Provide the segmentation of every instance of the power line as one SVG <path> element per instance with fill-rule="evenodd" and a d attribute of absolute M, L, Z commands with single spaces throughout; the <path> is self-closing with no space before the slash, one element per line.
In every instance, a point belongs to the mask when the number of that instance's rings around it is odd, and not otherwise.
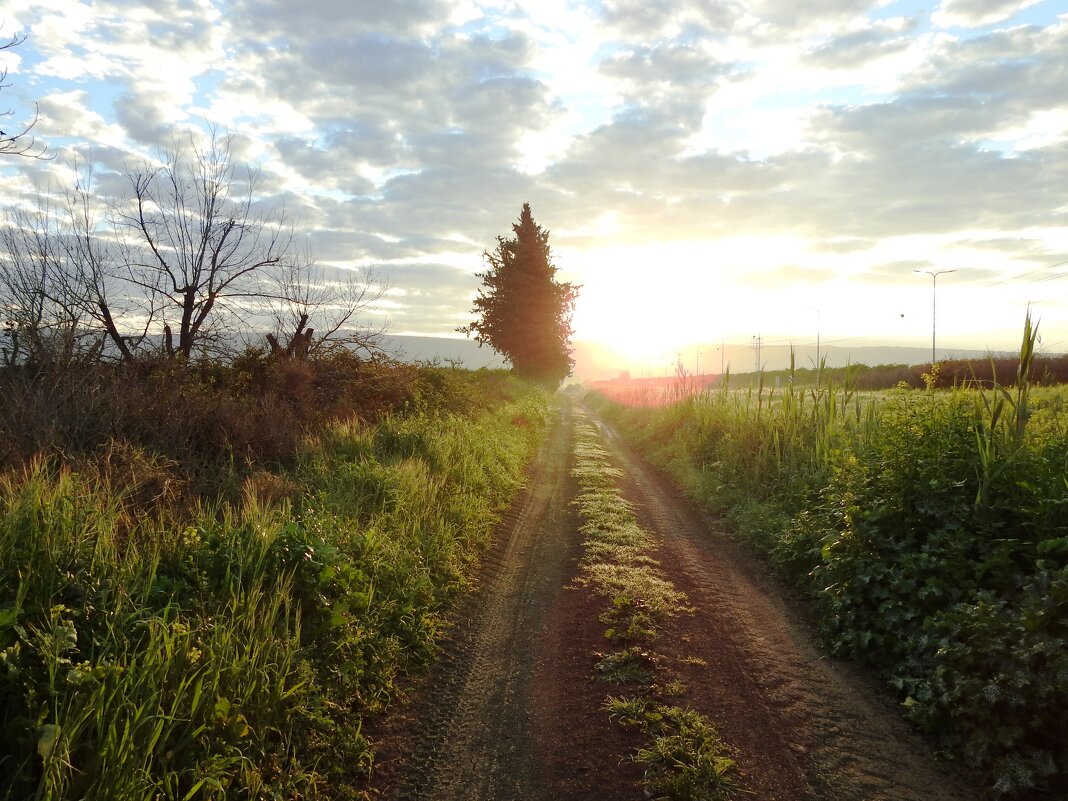
<path fill-rule="evenodd" d="M 1015 281 L 1062 266 L 1068 265 L 1068 259 L 1060 262 L 1023 273 L 1018 275 L 1000 279 L 980 286 L 984 287 L 989 287 L 996 286 Z M 1064 277 L 1067 273 L 1062 273 L 1055 276 L 1048 276 L 1032 282 L 1035 283 L 1056 278 Z"/>

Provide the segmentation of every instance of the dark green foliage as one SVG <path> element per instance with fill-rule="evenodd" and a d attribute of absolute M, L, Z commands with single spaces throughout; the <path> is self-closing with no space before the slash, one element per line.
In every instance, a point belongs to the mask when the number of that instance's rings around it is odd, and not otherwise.
<path fill-rule="evenodd" d="M 513 225 L 514 238 L 499 237 L 496 251 L 484 253 L 490 269 L 478 276 L 484 281 L 471 311 L 479 317 L 461 332 L 474 335 L 480 344 L 487 344 L 504 356 L 521 377 L 556 385 L 569 375 L 573 364 L 570 345 L 571 317 L 579 288 L 569 283 L 557 283 L 548 242 L 549 234 L 533 221 L 529 204 L 524 204 L 519 221 Z"/>
<path fill-rule="evenodd" d="M 1068 776 L 1068 558 L 1068 429 L 1063 390 L 1030 388 L 1034 333 L 1028 320 L 1016 390 L 897 391 L 866 399 L 834 386 L 808 393 L 720 392 L 660 409 L 609 409 L 609 413 L 658 460 L 672 469 L 694 493 L 728 516 L 789 582 L 813 599 L 818 626 L 831 652 L 870 665 L 898 692 L 907 717 L 935 735 L 984 776 L 993 797 L 1064 787 Z"/>

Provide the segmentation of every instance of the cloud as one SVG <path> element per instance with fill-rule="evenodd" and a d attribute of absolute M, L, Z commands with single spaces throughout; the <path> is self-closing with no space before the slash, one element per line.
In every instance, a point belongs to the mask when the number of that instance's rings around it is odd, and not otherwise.
<path fill-rule="evenodd" d="M 812 65 L 829 69 L 855 69 L 883 57 L 900 53 L 908 49 L 912 43 L 912 35 L 920 23 L 916 17 L 901 25 L 880 25 L 868 26 L 832 37 L 805 55 L 805 60 Z"/>
<path fill-rule="evenodd" d="M 1044 27 L 1028 26 L 994 32 L 966 39 L 940 39 L 933 45 L 925 62 L 901 82 L 901 90 L 908 95 L 949 95 L 974 97 L 1017 116 L 1034 110 L 1068 106 L 1068 98 L 1058 88 L 1068 81 L 1068 25 Z"/>
<path fill-rule="evenodd" d="M 1013 267 L 1051 251 L 1068 214 L 1063 197 L 1068 164 L 1068 28 L 1040 5 L 1026 15 L 1031 24 L 997 28 L 990 20 L 1009 19 L 1028 4 L 947 0 L 933 16 L 884 18 L 893 10 L 871 0 L 718 0 L 549 2 L 530 8 L 487 0 L 289 3 L 278 0 L 164 0 L 152 5 L 66 0 L 13 0 L 12 16 L 30 26 L 18 86 L 41 102 L 40 132 L 56 144 L 95 148 L 102 192 L 122 193 L 124 165 L 152 155 L 173 130 L 218 122 L 235 133 L 234 156 L 262 166 L 261 208 L 283 209 L 324 264 L 375 264 L 396 273 L 395 317 L 409 330 L 449 332 L 466 315 L 483 251 L 509 231 L 523 201 L 530 202 L 577 282 L 583 283 L 584 254 L 672 241 L 709 249 L 726 240 L 808 243 L 762 250 L 759 279 L 769 285 L 826 281 L 828 268 L 865 276 L 870 283 L 899 281 L 899 266 L 985 248 L 991 262 Z M 58 165 L 1 165 L 8 187 L 27 186 Z M 932 253 L 887 251 L 879 243 L 930 236 Z M 753 255 L 740 245 L 716 262 L 743 275 Z"/>
<path fill-rule="evenodd" d="M 120 126 L 107 122 L 101 114 L 89 108 L 89 94 L 82 90 L 74 90 L 66 92 L 56 92 L 42 97 L 39 103 L 40 118 L 34 132 L 43 137 L 79 137 L 106 144 L 119 145 L 124 141 L 125 132 Z"/>
<path fill-rule="evenodd" d="M 317 0 L 313 3 L 294 3 L 287 0 L 239 0 L 233 4 L 233 17 L 256 21 L 255 33 L 261 37 L 284 37 L 311 42 L 331 36 L 344 37 L 365 32 L 382 32 L 390 35 L 418 37 L 441 26 L 449 17 L 450 4 L 442 0 L 392 0 L 385 2 L 378 0 Z"/>
<path fill-rule="evenodd" d="M 1042 0 L 945 0 L 932 15 L 932 21 L 943 27 L 979 27 L 1007 21 L 1021 11 L 1038 3 Z"/>

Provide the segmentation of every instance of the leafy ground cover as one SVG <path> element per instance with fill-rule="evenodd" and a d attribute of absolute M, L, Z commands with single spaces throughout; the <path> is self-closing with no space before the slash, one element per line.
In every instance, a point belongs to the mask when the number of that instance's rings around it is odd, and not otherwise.
<path fill-rule="evenodd" d="M 215 445 L 192 454 L 196 482 L 177 457 L 188 455 L 180 435 L 166 440 L 175 452 L 128 441 L 101 441 L 103 428 L 88 436 L 83 450 L 121 455 L 97 461 L 74 453 L 37 457 L 0 475 L 0 776 L 0 799 L 277 799 L 358 797 L 374 752 L 361 733 L 364 719 L 386 707 L 397 693 L 399 676 L 428 662 L 451 598 L 463 588 L 549 419 L 549 397 L 500 374 L 429 368 L 401 377 L 375 371 L 380 382 L 403 389 L 369 420 L 339 415 L 307 427 L 274 459 L 231 451 L 228 477 L 207 493 L 202 466 L 216 463 Z M 182 388 L 229 399 L 228 414 L 257 405 L 252 392 L 227 390 L 182 376 Z M 333 393 L 302 366 L 294 387 Z M 286 392 L 274 389 L 273 409 L 288 404 L 295 414 L 311 400 L 278 401 Z M 136 431 L 137 410 L 126 409 L 127 431 Z"/>
<path fill-rule="evenodd" d="M 1016 388 L 859 394 L 850 386 L 764 391 L 703 393 L 660 408 L 625 407 L 600 400 L 604 413 L 661 465 L 668 467 L 695 497 L 728 517 L 740 533 L 790 582 L 811 599 L 820 633 L 831 652 L 874 667 L 899 694 L 907 718 L 940 737 L 945 746 L 984 774 L 992 796 L 1043 794 L 1068 781 L 1068 725 L 1062 713 L 1068 700 L 1068 426 L 1064 388 L 1032 389 L 1026 377 L 1035 337 L 1028 324 Z"/>

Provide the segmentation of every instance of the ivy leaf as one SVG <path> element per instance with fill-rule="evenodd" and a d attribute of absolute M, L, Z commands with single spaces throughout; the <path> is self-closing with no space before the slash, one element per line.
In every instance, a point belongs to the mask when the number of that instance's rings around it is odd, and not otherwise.
<path fill-rule="evenodd" d="M 37 748 L 37 752 L 44 762 L 48 762 L 54 750 L 59 738 L 61 731 L 61 727 L 55 724 L 46 724 L 38 728 L 37 733 L 38 737 Z"/>

